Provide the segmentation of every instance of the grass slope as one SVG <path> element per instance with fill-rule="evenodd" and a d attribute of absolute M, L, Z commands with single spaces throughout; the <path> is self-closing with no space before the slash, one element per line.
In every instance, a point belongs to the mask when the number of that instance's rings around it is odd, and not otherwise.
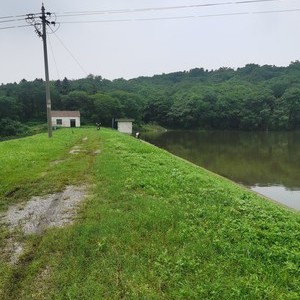
<path fill-rule="evenodd" d="M 1 207 L 4 211 L 10 202 L 16 202 L 34 195 L 60 190 L 67 184 L 78 184 L 83 181 L 91 184 L 91 195 L 83 206 L 75 223 L 64 228 L 48 230 L 43 236 L 22 237 L 26 242 L 26 250 L 19 263 L 14 267 L 2 261 L 0 273 L 0 297 L 7 299 L 300 299 L 300 218 L 299 214 L 268 201 L 224 179 L 143 142 L 110 130 L 79 129 L 73 131 L 63 130 L 56 132 L 52 141 L 41 135 L 0 144 L 1 158 L 1 188 L 0 193 Z M 77 144 L 88 151 L 71 156 L 68 151 Z M 1 236 L 2 247 L 10 234 L 2 227 Z M 101 153 L 94 156 L 94 150 L 101 148 Z M 58 164 L 50 163 L 58 160 L 63 162 Z"/>

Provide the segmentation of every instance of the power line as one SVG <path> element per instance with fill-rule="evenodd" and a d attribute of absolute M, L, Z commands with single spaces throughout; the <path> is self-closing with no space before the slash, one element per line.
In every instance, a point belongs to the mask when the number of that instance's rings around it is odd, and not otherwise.
<path fill-rule="evenodd" d="M 0 19 L 14 18 L 25 17 L 29 14 L 25 14 L 27 15 L 23 15 L 11 16 L 4 16 L 0 17 Z M 36 13 L 32 15 L 37 15 L 37 13 Z"/>
<path fill-rule="evenodd" d="M 71 17 L 74 16 L 79 16 L 99 14 L 112 14 L 129 13 L 138 12 L 155 11 L 168 10 L 181 9 L 194 8 L 207 7 L 218 6 L 233 5 L 250 4 L 254 3 L 273 2 L 284 1 L 282 0 L 246 0 L 242 1 L 229 1 L 220 3 L 212 2 L 214 3 L 199 4 L 185 5 L 177 6 L 155 7 L 128 9 L 104 10 L 85 11 L 69 12 L 65 12 L 58 15 L 61 16 Z M 4 22 L 19 21 L 24 20 L 23 17 L 28 17 L 29 15 L 33 16 L 42 15 L 39 13 L 31 13 L 27 14 L 12 16 L 4 16 L 0 17 L 0 20 L 5 19 L 12 19 L 10 20 L 0 21 L 0 23 Z M 15 19 L 19 17 L 21 19 Z"/>
<path fill-rule="evenodd" d="M 63 42 L 53 30 L 51 28 L 52 32 L 59 41 L 61 44 L 65 49 L 71 56 L 80 68 L 86 75 L 87 77 L 88 73 L 87 71 L 86 73 L 86 71 L 75 57 L 72 53 L 66 46 Z"/>
<path fill-rule="evenodd" d="M 62 17 L 74 17 L 94 15 L 101 14 L 117 14 L 124 13 L 158 11 L 180 9 L 190 8 L 205 7 L 219 6 L 224 5 L 235 5 L 248 4 L 268 2 L 277 2 L 283 0 L 245 0 L 243 1 L 231 1 L 219 3 L 196 4 L 192 5 L 173 6 L 165 7 L 157 7 L 134 9 L 105 10 L 101 11 L 92 11 L 70 12 L 66 12 L 65 15 L 55 15 Z M 261 14 L 281 13 L 294 12 L 300 12 L 300 7 L 295 9 L 271 10 L 248 12 L 240 12 L 226 13 L 214 14 L 198 15 L 176 16 L 164 17 L 142 18 L 129 18 L 123 19 L 101 20 L 73 21 L 68 21 L 56 22 L 56 24 L 69 24 L 92 23 L 109 23 L 120 22 L 143 21 L 177 20 L 181 19 L 204 18 L 242 15 Z M 0 23 L 0 24 L 9 22 L 20 21 L 24 19 L 19 17 L 34 18 L 38 18 L 39 13 L 30 14 L 13 16 L 0 17 Z M 12 25 L 10 26 L 0 27 L 0 30 L 27 27 L 32 25 Z M 17 19 L 1 20 L 7 18 L 21 18 Z"/>
<path fill-rule="evenodd" d="M 185 19 L 200 18 L 220 17 L 229 16 L 250 15 L 261 14 L 282 13 L 296 12 L 300 12 L 300 8 L 296 8 L 298 9 L 275 10 L 266 11 L 242 12 L 224 13 L 216 14 L 196 15 L 178 16 L 164 17 L 142 18 L 121 19 L 103 20 L 99 20 L 77 21 L 67 21 L 59 22 L 59 24 L 71 24 L 92 23 L 111 23 L 124 22 L 145 21 L 150 21 L 171 20 Z"/>
<path fill-rule="evenodd" d="M 12 19 L 4 20 L 0 21 L 0 23 L 16 22 L 20 21 L 24 21 L 24 18 L 20 18 L 18 19 Z"/>
<path fill-rule="evenodd" d="M 157 7 L 153 7 L 133 9 L 120 9 L 114 10 L 86 11 L 70 12 L 66 12 L 61 14 L 57 14 L 57 16 L 64 17 L 85 16 L 89 15 L 106 14 L 113 14 L 132 13 L 143 12 L 154 11 L 152 12 L 159 11 L 171 10 L 182 9 L 194 8 L 209 7 L 219 6 L 232 5 L 237 5 L 257 3 L 270 2 L 274 2 L 283 1 L 281 0 L 248 0 L 246 1 L 237 1 L 233 2 L 233 1 L 218 3 L 214 2 L 214 3 L 199 4 L 187 5 L 175 6 Z"/>
<path fill-rule="evenodd" d="M 17 28 L 27 27 L 31 27 L 31 25 L 16 25 L 14 26 L 0 27 L 0 30 L 10 29 Z"/>
<path fill-rule="evenodd" d="M 56 60 L 53 49 L 52 45 L 51 40 L 49 37 L 48 35 L 48 41 L 50 46 L 51 52 L 55 66 L 56 71 L 58 79 L 60 77 L 59 74 L 59 72 Z"/>
<path fill-rule="evenodd" d="M 255 14 L 264 14 L 273 13 L 277 13 L 292 12 L 296 12 L 300 11 L 300 8 L 296 9 L 292 9 L 280 10 L 274 11 L 276 10 L 270 11 L 265 11 L 255 12 Z"/>

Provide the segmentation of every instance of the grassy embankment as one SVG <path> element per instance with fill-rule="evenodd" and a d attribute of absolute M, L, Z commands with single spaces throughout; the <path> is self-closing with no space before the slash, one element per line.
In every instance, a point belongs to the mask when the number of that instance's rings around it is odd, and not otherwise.
<path fill-rule="evenodd" d="M 67 184 L 89 183 L 91 196 L 86 200 L 75 223 L 64 228 L 54 228 L 39 236 L 17 236 L 26 242 L 26 249 L 18 264 L 13 266 L 2 261 L 0 272 L 0 298 L 7 299 L 227 299 L 300 299 L 300 214 L 272 203 L 232 183 L 143 142 L 111 130 L 77 129 L 79 130 L 58 130 L 51 141 L 44 135 L 0 143 L 1 184 L 0 191 L 1 211 L 5 210 L 8 204 L 27 199 L 31 196 L 60 190 Z M 82 149 L 89 150 L 76 155 L 70 155 L 69 150 L 75 145 L 81 145 Z M 10 234 L 2 227 L 0 240 L 2 248 Z M 100 148 L 102 153 L 95 155 L 94 151 Z M 61 160 L 60 164 L 50 163 Z"/>

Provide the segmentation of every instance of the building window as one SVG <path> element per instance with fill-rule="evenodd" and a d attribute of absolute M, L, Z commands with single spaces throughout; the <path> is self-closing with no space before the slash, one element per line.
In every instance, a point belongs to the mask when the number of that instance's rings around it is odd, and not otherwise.
<path fill-rule="evenodd" d="M 62 119 L 56 119 L 56 124 L 58 125 L 62 125 Z"/>

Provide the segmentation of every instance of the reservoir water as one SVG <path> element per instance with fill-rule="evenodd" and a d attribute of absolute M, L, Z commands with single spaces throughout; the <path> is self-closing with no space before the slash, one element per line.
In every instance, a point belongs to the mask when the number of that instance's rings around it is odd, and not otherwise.
<path fill-rule="evenodd" d="M 175 131 L 167 131 L 163 133 L 146 133 L 141 135 L 143 139 L 176 155 L 243 185 L 278 202 L 300 211 L 300 132 L 250 132 L 228 131 Z"/>

